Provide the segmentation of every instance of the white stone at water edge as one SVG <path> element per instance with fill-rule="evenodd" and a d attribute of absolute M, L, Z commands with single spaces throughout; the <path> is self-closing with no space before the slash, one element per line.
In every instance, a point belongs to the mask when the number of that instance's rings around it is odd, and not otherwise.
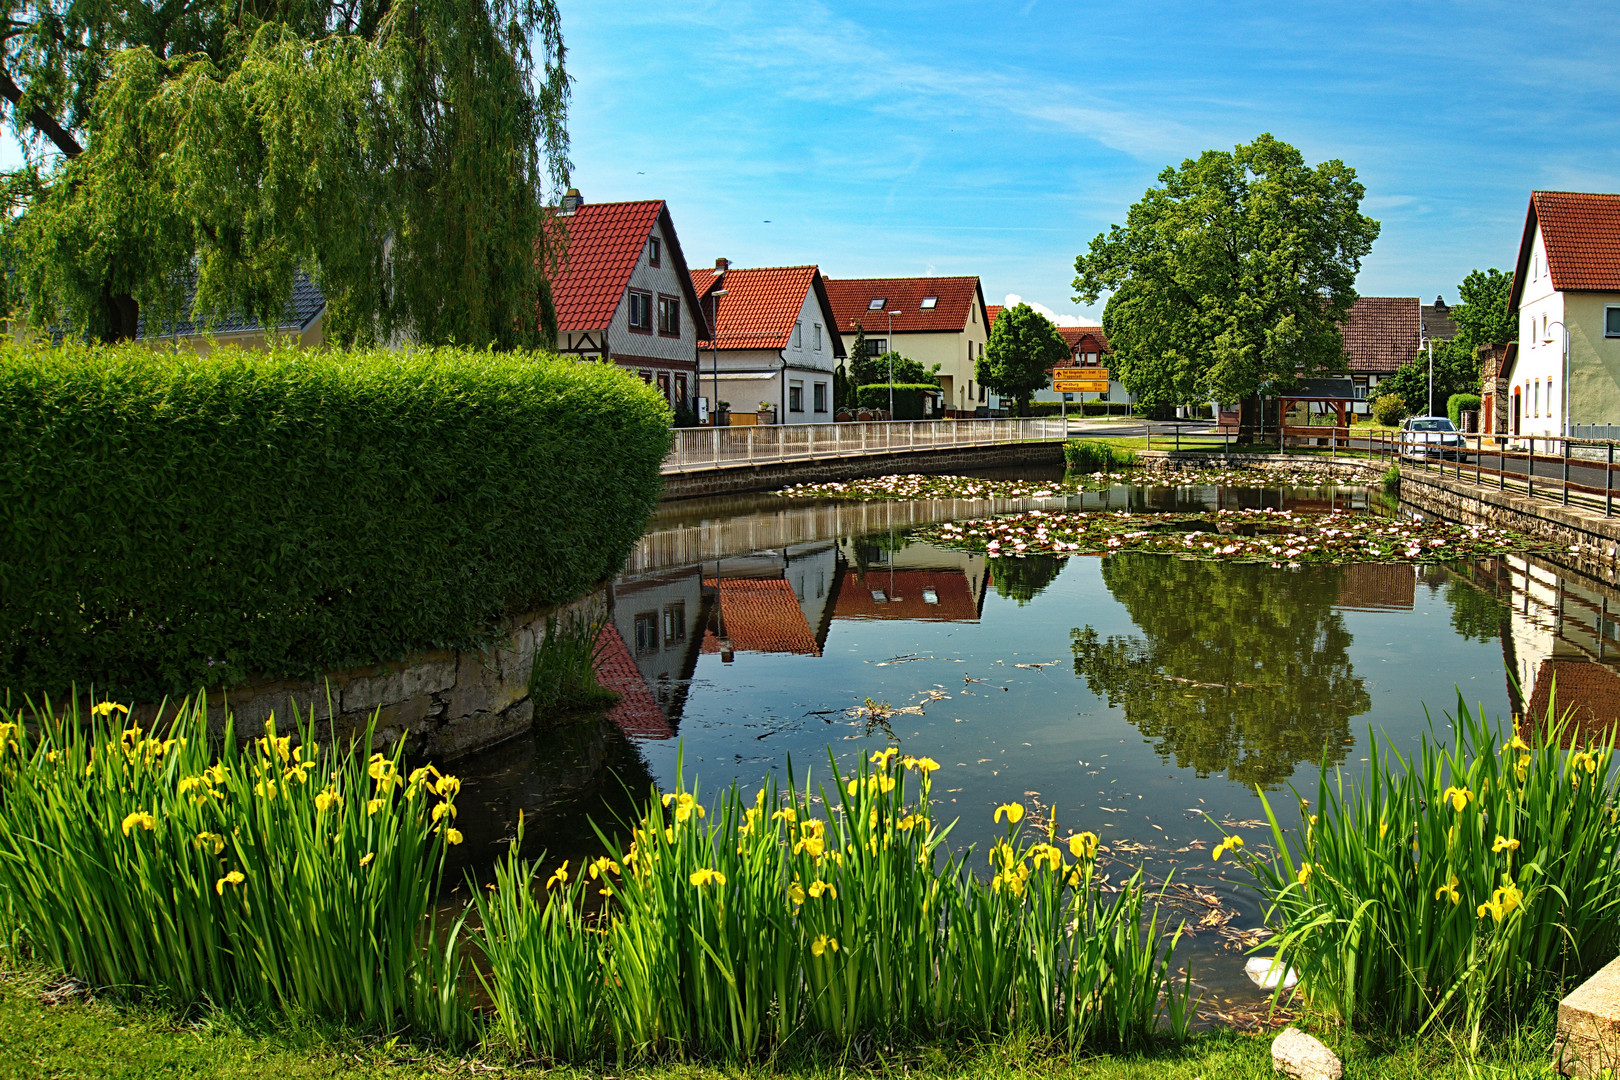
<path fill-rule="evenodd" d="M 1339 1059 L 1320 1041 L 1294 1027 L 1287 1027 L 1277 1036 L 1272 1045 L 1273 1069 L 1297 1080 L 1341 1080 L 1343 1072 Z"/>
<path fill-rule="evenodd" d="M 1298 983 L 1298 974 L 1292 968 L 1287 968 L 1273 958 L 1257 957 L 1249 959 L 1245 966 L 1245 975 L 1261 989 L 1274 990 L 1280 985 L 1284 989 L 1290 989 Z"/>

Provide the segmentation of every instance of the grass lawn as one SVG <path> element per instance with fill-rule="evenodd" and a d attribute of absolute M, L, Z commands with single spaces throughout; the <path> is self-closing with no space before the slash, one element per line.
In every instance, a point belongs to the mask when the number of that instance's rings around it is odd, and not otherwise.
<path fill-rule="evenodd" d="M 221 1015 L 184 1022 L 164 1010 L 76 998 L 50 1005 L 40 999 L 50 980 L 35 971 L 7 973 L 0 982 L 0 1078 L 225 1078 L 231 1080 L 370 1080 L 506 1074 L 555 1077 L 559 1080 L 603 1076 L 676 1080 L 701 1077 L 820 1078 L 879 1075 L 919 1079 L 1088 1077 L 1103 1080 L 1250 1080 L 1271 1075 L 1268 1036 L 1223 1032 L 1199 1036 L 1183 1049 L 1147 1055 L 1089 1057 L 1075 1061 L 1044 1055 L 1028 1043 L 1013 1040 L 975 1047 L 921 1047 L 898 1052 L 867 1046 L 859 1056 L 840 1061 L 836 1051 L 749 1069 L 674 1063 L 606 1070 L 547 1069 L 541 1064 L 456 1056 L 387 1039 L 365 1038 L 318 1028 L 264 1030 Z M 1469 1062 L 1444 1034 L 1382 1046 L 1358 1040 L 1330 1039 L 1346 1062 L 1346 1079 L 1550 1078 L 1551 1013 L 1549 1009 L 1520 1031 L 1487 1041 L 1486 1055 Z"/>

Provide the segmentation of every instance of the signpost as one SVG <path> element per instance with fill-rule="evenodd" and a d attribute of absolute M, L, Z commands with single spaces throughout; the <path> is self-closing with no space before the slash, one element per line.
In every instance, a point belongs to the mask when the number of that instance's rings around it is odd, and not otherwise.
<path fill-rule="evenodd" d="M 1053 369 L 1051 390 L 1057 393 L 1107 393 L 1109 389 L 1109 369 L 1098 367 L 1069 367 Z"/>

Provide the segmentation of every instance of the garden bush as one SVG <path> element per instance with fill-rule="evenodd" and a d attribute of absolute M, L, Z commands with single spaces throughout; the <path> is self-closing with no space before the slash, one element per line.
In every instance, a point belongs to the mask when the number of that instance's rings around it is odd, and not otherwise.
<path fill-rule="evenodd" d="M 147 992 L 180 1007 L 206 1005 L 358 1023 L 380 1033 L 407 1027 L 454 1043 L 472 1034 L 471 1009 L 454 940 L 433 923 L 447 845 L 455 844 L 457 779 L 428 768 L 402 773 L 403 741 L 388 755 L 365 756 L 369 737 L 345 747 L 315 746 L 310 728 L 279 738 L 270 724 L 264 737 L 239 747 L 229 724 L 218 756 L 211 751 L 205 709 L 187 704 L 164 731 L 146 731 L 125 721 L 127 708 L 103 702 L 85 716 L 76 711 L 22 715 L 0 711 L 0 897 L 8 938 L 60 971 L 96 986 Z"/>
<path fill-rule="evenodd" d="M 1450 396 L 1447 403 L 1447 413 L 1454 426 L 1461 430 L 1462 424 L 1460 415 L 1462 411 L 1478 411 L 1483 401 L 1478 394 L 1468 393 L 1459 393 Z"/>
<path fill-rule="evenodd" d="M 498 1030 L 517 1052 L 573 1061 L 677 1052 L 735 1061 L 761 1059 L 795 1038 L 846 1046 L 906 1032 L 948 1032 L 981 1037 L 1024 1032 L 1068 1047 L 1141 1045 L 1161 1031 L 1184 1038 L 1191 1015 L 1188 982 L 1170 983 L 1179 929 L 1166 934 L 1138 874 L 1110 885 L 1095 878 L 1097 837 L 1088 832 L 1061 839 L 1053 818 L 1024 820 L 1023 806 L 1009 803 L 995 813 L 1008 830 L 988 854 L 993 877 L 987 884 L 941 850 L 952 826 L 937 822 L 929 796 L 933 760 L 897 757 L 891 748 L 817 796 L 767 785 L 750 798 L 733 785 L 710 813 L 693 792 L 654 793 L 627 849 L 599 832 L 608 853 L 583 867 L 565 864 L 540 887 L 538 864 L 520 859 L 516 842 L 490 890 L 478 890 L 476 943 L 490 966 L 483 983 L 496 1008 Z"/>
<path fill-rule="evenodd" d="M 1376 424 L 1394 426 L 1399 424 L 1411 413 L 1404 399 L 1398 394 L 1389 393 L 1374 398 L 1370 406 L 1371 415 Z"/>
<path fill-rule="evenodd" d="M 618 570 L 658 497 L 671 413 L 655 391 L 611 364 L 578 363 L 547 356 L 428 348 L 408 352 L 221 349 L 201 358 L 142 347 L 11 347 L 0 348 L 0 687 L 23 693 L 63 693 L 73 684 L 147 700 L 258 675 L 303 676 L 350 664 L 396 659 L 422 647 L 481 644 L 505 614 L 575 597 Z"/>
<path fill-rule="evenodd" d="M 1534 727 L 1515 722 L 1511 735 L 1471 713 L 1459 695 L 1450 748 L 1426 737 L 1412 760 L 1372 742 L 1368 777 L 1350 792 L 1336 772 L 1323 767 L 1314 809 L 1301 804 L 1299 829 L 1285 832 L 1268 801 L 1276 857 L 1260 859 L 1227 842 L 1266 895 L 1277 954 L 1297 971 L 1310 1003 L 1346 1023 L 1412 1033 L 1436 1021 L 1462 1020 L 1476 1043 L 1485 1021 L 1511 1019 L 1548 991 L 1557 991 L 1613 959 L 1620 940 L 1620 864 L 1617 859 L 1620 782 L 1612 766 L 1613 734 L 1583 743 L 1551 707 Z"/>
<path fill-rule="evenodd" d="M 923 393 L 930 392 L 937 397 L 941 393 L 938 384 L 908 384 L 896 383 L 893 387 L 894 420 L 923 420 Z M 890 384 L 870 384 L 858 387 L 857 400 L 860 407 L 888 409 L 890 402 Z M 936 412 L 932 418 L 941 418 L 941 414 Z"/>

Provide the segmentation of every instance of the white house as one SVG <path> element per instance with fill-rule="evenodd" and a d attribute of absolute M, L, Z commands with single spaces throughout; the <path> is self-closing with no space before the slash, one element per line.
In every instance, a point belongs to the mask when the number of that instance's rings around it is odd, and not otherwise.
<path fill-rule="evenodd" d="M 756 413 L 762 405 L 774 409 L 778 423 L 801 424 L 833 421 L 833 372 L 845 353 L 823 280 L 816 266 L 732 268 L 726 259 L 717 259 L 714 268 L 691 272 L 691 284 L 714 333 L 698 343 L 698 395 L 728 404 L 734 417 Z"/>
<path fill-rule="evenodd" d="M 1509 302 L 1518 319 L 1518 346 L 1503 363 L 1502 384 L 1507 395 L 1507 434 L 1524 436 L 1600 434 L 1582 429 L 1620 424 L 1620 195 L 1537 191 L 1531 195 Z"/>
<path fill-rule="evenodd" d="M 867 350 L 875 356 L 891 349 L 928 367 L 939 363 L 938 381 L 944 394 L 947 415 L 972 416 L 978 407 L 999 408 L 1000 400 L 975 381 L 975 361 L 982 356 L 988 334 L 989 322 L 979 279 L 975 276 L 860 279 L 826 279 L 826 288 L 837 316 L 836 330 L 852 344 L 857 333 L 864 334 Z"/>

